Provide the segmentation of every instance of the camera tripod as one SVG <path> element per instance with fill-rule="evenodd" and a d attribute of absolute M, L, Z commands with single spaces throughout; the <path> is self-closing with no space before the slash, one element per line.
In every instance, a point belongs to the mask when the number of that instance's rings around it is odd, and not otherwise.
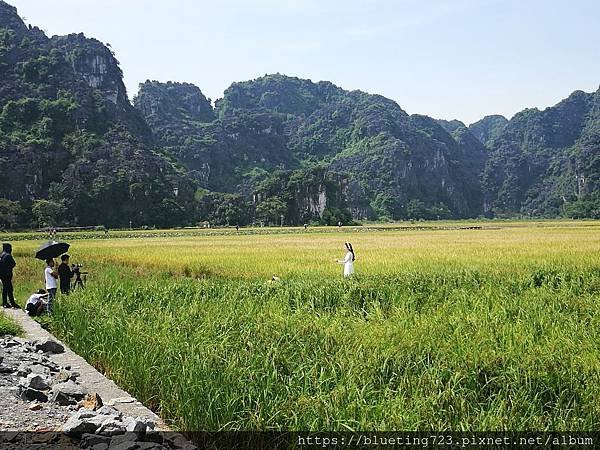
<path fill-rule="evenodd" d="M 88 272 L 84 272 L 76 271 L 75 274 L 75 279 L 73 283 L 72 290 L 74 290 L 78 288 L 81 289 L 85 289 L 85 285 Z"/>

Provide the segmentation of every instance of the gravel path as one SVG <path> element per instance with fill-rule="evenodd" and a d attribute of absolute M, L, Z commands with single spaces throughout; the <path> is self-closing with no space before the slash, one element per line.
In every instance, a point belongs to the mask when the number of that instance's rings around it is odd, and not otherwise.
<path fill-rule="evenodd" d="M 22 339 L 18 338 L 5 337 L 0 340 L 0 430 L 5 431 L 19 430 L 38 431 L 48 431 L 59 430 L 74 411 L 52 402 L 40 402 L 36 400 L 27 400 L 20 397 L 21 389 L 20 380 L 28 375 L 32 370 L 41 373 L 45 377 L 51 378 L 52 374 L 58 375 L 60 369 L 52 363 L 45 355 L 38 353 Z"/>
<path fill-rule="evenodd" d="M 51 449 L 90 448 L 96 450 L 152 450 L 195 449 L 182 435 L 171 431 L 159 417 L 99 372 L 55 338 L 22 311 L 10 310 L 5 313 L 17 322 L 25 331 L 25 338 L 6 336 L 0 337 L 0 449 Z"/>

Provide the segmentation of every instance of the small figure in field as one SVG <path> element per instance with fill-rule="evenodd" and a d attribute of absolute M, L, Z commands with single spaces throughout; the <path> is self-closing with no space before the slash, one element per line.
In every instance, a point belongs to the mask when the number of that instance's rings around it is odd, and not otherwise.
<path fill-rule="evenodd" d="M 46 290 L 40 288 L 38 291 L 30 296 L 26 303 L 25 310 L 29 316 L 36 316 L 41 315 L 44 309 L 44 299 L 48 299 L 48 294 Z"/>
<path fill-rule="evenodd" d="M 351 277 L 354 273 L 354 268 L 355 254 L 352 245 L 349 243 L 345 243 L 345 248 L 347 252 L 343 260 L 335 260 L 339 264 L 343 264 L 344 266 L 343 277 Z"/>
<path fill-rule="evenodd" d="M 304 225 L 304 229 L 307 230 L 308 224 L 305 223 Z"/>
<path fill-rule="evenodd" d="M 276 283 L 282 280 L 281 279 L 281 278 L 275 275 L 273 275 L 269 281 L 268 279 L 268 283 Z"/>
<path fill-rule="evenodd" d="M 236 225 L 236 231 L 239 231 L 239 225 Z"/>
<path fill-rule="evenodd" d="M 13 276 L 13 270 L 16 265 L 16 263 L 12 255 L 12 247 L 10 243 L 2 243 L 2 252 L 0 255 L 0 279 L 2 283 L 2 299 L 4 308 L 19 308 L 15 301 L 14 296 L 12 280 Z"/>
<path fill-rule="evenodd" d="M 338 228 L 341 228 L 342 226 L 342 222 L 340 221 L 338 221 Z"/>
<path fill-rule="evenodd" d="M 57 280 L 59 276 L 55 268 L 55 260 L 51 258 L 46 260 L 47 265 L 44 271 L 45 283 L 48 294 L 48 306 L 47 304 L 48 313 L 51 314 L 53 309 L 53 302 L 55 298 L 57 290 Z"/>
<path fill-rule="evenodd" d="M 57 271 L 59 276 L 60 286 L 60 290 L 62 294 L 69 294 L 71 286 L 71 279 L 73 278 L 74 274 L 69 264 L 70 258 L 69 254 L 65 254 L 61 256 L 61 263 L 58 267 Z"/>
<path fill-rule="evenodd" d="M 108 227 L 105 227 L 104 229 L 104 233 L 105 237 L 108 237 L 109 233 L 109 231 Z"/>

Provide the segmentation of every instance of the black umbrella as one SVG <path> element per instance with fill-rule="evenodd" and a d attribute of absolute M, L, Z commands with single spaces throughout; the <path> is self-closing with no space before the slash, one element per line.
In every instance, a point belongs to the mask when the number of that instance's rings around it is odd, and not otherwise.
<path fill-rule="evenodd" d="M 35 257 L 38 259 L 43 260 L 55 258 L 67 252 L 70 246 L 68 243 L 64 242 L 49 241 L 40 246 L 36 253 Z"/>

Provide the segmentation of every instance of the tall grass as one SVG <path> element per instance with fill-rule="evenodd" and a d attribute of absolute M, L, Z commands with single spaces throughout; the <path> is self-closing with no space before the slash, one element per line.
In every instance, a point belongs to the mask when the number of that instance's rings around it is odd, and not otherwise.
<path fill-rule="evenodd" d="M 9 335 L 18 335 L 22 333 L 22 328 L 9 318 L 5 316 L 1 311 L 0 314 L 0 336 Z"/>
<path fill-rule="evenodd" d="M 72 241 L 72 262 L 82 262 L 91 273 L 87 290 L 58 299 L 52 326 L 73 348 L 181 430 L 291 430 L 404 429 L 471 430 L 595 430 L 600 426 L 600 258 L 600 222 L 516 223 L 494 230 L 367 231 L 352 229 L 258 235 L 192 235 L 173 231 L 128 238 Z M 17 296 L 23 300 L 41 282 L 43 263 L 32 259 L 37 242 L 15 242 Z M 341 267 L 333 261 L 343 255 L 343 242 L 350 240 L 357 251 L 357 278 L 341 281 Z M 268 284 L 273 273 L 282 281 Z"/>
<path fill-rule="evenodd" d="M 275 284 L 252 281 L 232 282 L 221 280 L 154 282 L 113 281 L 94 286 L 81 295 L 61 300 L 57 308 L 54 326 L 85 356 L 183 430 L 252 429 L 338 430 L 355 429 L 521 430 L 598 429 L 600 406 L 600 337 L 599 316 L 600 267 L 590 267 L 587 271 L 574 273 L 555 268 L 539 268 L 527 277 L 499 278 L 480 271 L 402 272 L 390 277 L 364 277 L 346 282 L 306 278 Z"/>

